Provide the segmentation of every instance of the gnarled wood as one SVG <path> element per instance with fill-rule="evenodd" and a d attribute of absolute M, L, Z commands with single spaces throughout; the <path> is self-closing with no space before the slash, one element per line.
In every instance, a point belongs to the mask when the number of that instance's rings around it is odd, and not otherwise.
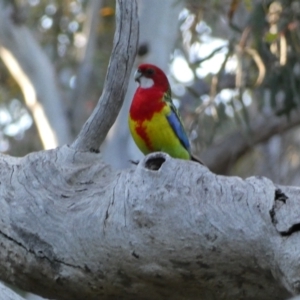
<path fill-rule="evenodd" d="M 2 247 L 0 254 L 0 279 L 46 297 L 60 299 L 190 299 L 220 299 L 284 299 L 291 293 L 299 292 L 299 255 L 297 217 L 300 211 L 296 204 L 300 195 L 298 188 L 279 187 L 281 191 L 268 179 L 255 177 L 244 180 L 236 177 L 217 176 L 199 164 L 173 159 L 164 154 L 152 154 L 130 170 L 115 172 L 102 162 L 100 154 L 77 152 L 65 146 L 52 151 L 33 153 L 21 159 L 1 156 L 0 165 L 0 178 L 1 182 L 0 197 L 1 213 L 0 240 Z"/>
<path fill-rule="evenodd" d="M 82 151 L 97 151 L 104 139 L 108 131 L 115 121 L 118 114 L 123 103 L 135 56 L 136 55 L 138 39 L 138 24 L 137 5 L 135 0 L 131 1 L 126 1 L 118 0 L 116 12 L 117 18 L 117 25 L 111 59 L 109 65 L 106 77 L 104 90 L 95 109 L 83 127 L 79 135 L 72 145 L 76 149 Z"/>

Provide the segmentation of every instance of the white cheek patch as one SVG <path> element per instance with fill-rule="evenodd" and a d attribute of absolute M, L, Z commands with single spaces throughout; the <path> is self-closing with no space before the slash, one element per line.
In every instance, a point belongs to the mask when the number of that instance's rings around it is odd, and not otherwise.
<path fill-rule="evenodd" d="M 152 79 L 144 77 L 142 77 L 139 79 L 140 83 L 140 87 L 145 89 L 150 88 L 154 85 L 154 81 Z"/>

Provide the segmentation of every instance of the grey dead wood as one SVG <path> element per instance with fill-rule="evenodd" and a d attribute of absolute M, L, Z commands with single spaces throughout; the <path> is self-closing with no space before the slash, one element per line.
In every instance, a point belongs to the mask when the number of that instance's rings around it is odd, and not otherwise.
<path fill-rule="evenodd" d="M 51 299 L 74 300 L 89 299 L 211 299 L 282 300 L 300 292 L 299 208 L 300 188 L 278 186 L 266 178 L 256 177 L 245 179 L 215 175 L 205 167 L 194 162 L 173 159 L 162 153 L 151 154 L 129 169 L 121 171 L 114 171 L 102 161 L 101 154 L 89 150 L 98 148 L 114 118 L 103 121 L 107 116 L 107 109 L 118 110 L 124 96 L 136 49 L 137 35 L 136 1 L 117 0 L 118 21 L 115 45 L 109 69 L 104 93 L 96 110 L 86 124 L 75 143 L 52 150 L 32 153 L 21 159 L 0 154 L 0 280 Z"/>
<path fill-rule="evenodd" d="M 0 300 L 25 300 L 25 299 L 13 291 L 5 285 L 4 284 L 0 282 Z"/>
<path fill-rule="evenodd" d="M 49 298 L 64 299 L 200 299 L 239 299 L 286 299 L 290 294 L 299 292 L 299 264 L 298 229 L 300 189 L 292 187 L 277 187 L 269 179 L 252 177 L 244 180 L 237 177 L 216 176 L 200 164 L 173 159 L 162 153 L 152 154 L 131 169 L 118 172 L 113 171 L 101 161 L 101 154 L 77 151 L 65 146 L 55 150 L 33 153 L 23 158 L 17 158 L 1 155 L 0 160 L 1 197 L 0 270 L 1 279 L 22 288 Z"/>
<path fill-rule="evenodd" d="M 76 73 L 76 84 L 72 92 L 71 96 L 72 104 L 70 108 L 71 128 L 73 133 L 78 133 L 86 120 L 86 115 L 84 114 L 88 91 L 90 87 L 90 82 L 93 74 L 94 68 L 94 55 L 96 51 L 97 47 L 97 40 L 99 32 L 99 27 L 101 15 L 99 12 L 103 4 L 103 0 L 93 0 L 88 2 L 87 10 L 86 15 L 86 20 L 83 29 L 83 33 L 87 41 L 84 47 L 78 51 L 79 61 L 80 62 Z"/>
<path fill-rule="evenodd" d="M 123 103 L 127 88 L 133 64 L 137 49 L 138 37 L 138 18 L 136 8 L 135 1 L 124 2 L 120 0 L 120 9 L 116 10 L 117 19 L 119 19 L 114 38 L 114 44 L 105 81 L 103 94 L 101 96 L 95 109 L 83 127 L 74 143 L 72 143 L 72 147 L 81 151 L 97 151 L 105 138 L 108 131 L 115 121 Z M 119 16 L 122 11 L 122 18 Z"/>

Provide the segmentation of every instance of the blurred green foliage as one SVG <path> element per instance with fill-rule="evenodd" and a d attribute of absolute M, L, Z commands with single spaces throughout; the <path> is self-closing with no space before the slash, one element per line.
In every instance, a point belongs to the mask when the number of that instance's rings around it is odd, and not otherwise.
<path fill-rule="evenodd" d="M 244 0 L 218 1 L 205 1 L 187 0 L 186 5 L 186 10 L 181 19 L 182 43 L 178 43 L 180 52 L 188 62 L 194 74 L 194 82 L 185 84 L 187 92 L 182 98 L 182 114 L 188 117 L 191 131 L 196 132 L 194 140 L 196 151 L 202 150 L 217 141 L 220 136 L 224 137 L 235 129 L 243 130 L 245 135 L 251 135 L 250 122 L 259 114 L 289 115 L 300 103 L 300 2 L 296 0 L 292 1 L 283 0 L 279 1 L 249 1 Z M 204 75 L 199 70 L 209 61 L 211 68 L 217 63 L 220 71 L 209 72 Z M 212 40 L 220 38 L 226 42 L 225 53 L 224 48 L 213 46 Z M 211 54 L 201 52 L 207 42 L 212 44 Z M 218 59 L 219 53 L 223 53 L 223 59 Z M 229 66 L 234 61 L 235 69 Z M 222 92 L 227 91 L 225 99 Z"/>

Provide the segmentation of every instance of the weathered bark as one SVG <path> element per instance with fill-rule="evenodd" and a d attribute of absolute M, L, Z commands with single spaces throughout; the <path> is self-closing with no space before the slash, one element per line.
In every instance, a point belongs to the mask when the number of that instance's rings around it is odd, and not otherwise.
<path fill-rule="evenodd" d="M 25 300 L 24 298 L 17 294 L 2 283 L 0 281 L 0 300 Z"/>
<path fill-rule="evenodd" d="M 80 130 L 86 119 L 86 113 L 82 113 L 85 111 L 86 100 L 94 67 L 94 55 L 96 48 L 96 41 L 98 36 L 100 16 L 99 12 L 102 6 L 103 0 L 91 0 L 88 4 L 86 16 L 86 21 L 84 25 L 83 31 L 85 36 L 87 40 L 86 44 L 83 49 L 79 52 L 79 59 L 80 63 L 76 75 L 76 84 L 73 91 L 71 96 L 72 104 L 70 108 L 71 126 L 73 134 L 77 134 Z"/>
<path fill-rule="evenodd" d="M 173 159 L 163 154 L 154 154 L 145 158 L 137 167 L 120 172 L 114 172 L 101 161 L 100 154 L 78 152 L 65 146 L 58 149 L 45 152 L 32 153 L 24 158 L 1 157 L 1 186 L 0 239 L 2 247 L 0 254 L 0 274 L 2 280 L 46 297 L 60 299 L 177 299 L 217 299 L 284 299 L 291 293 L 299 293 L 299 247 L 298 243 L 299 205 L 299 187 L 280 187 L 281 191 L 268 179 L 255 177 L 244 180 L 236 177 L 217 176 L 199 164 Z"/>
<path fill-rule="evenodd" d="M 114 46 L 106 77 L 104 90 L 95 109 L 83 127 L 78 137 L 71 146 L 82 151 L 98 150 L 108 131 L 115 121 L 123 103 L 129 80 L 134 59 L 137 51 L 138 33 L 138 24 L 137 7 L 135 1 L 129 1 L 129 3 L 124 3 L 120 0 L 120 7 L 117 5 L 116 16 L 119 20 L 114 38 Z"/>
<path fill-rule="evenodd" d="M 54 150 L 32 153 L 21 159 L 0 154 L 0 279 L 26 290 L 51 298 L 64 300 L 99 299 L 230 299 L 281 300 L 300 292 L 300 250 L 299 240 L 300 190 L 296 187 L 279 187 L 266 178 L 254 177 L 243 180 L 237 177 L 226 177 L 213 174 L 205 167 L 195 162 L 173 159 L 162 153 L 154 153 L 143 159 L 138 165 L 123 171 L 114 171 L 102 161 L 101 154 L 90 152 L 91 148 L 95 150 L 108 130 L 108 123 L 101 120 L 104 116 L 101 106 L 110 107 L 109 101 L 123 101 L 114 97 L 124 96 L 127 82 L 124 78 L 130 72 L 136 47 L 137 31 L 128 29 L 128 24 L 135 24 L 136 1 L 117 0 L 120 10 L 114 54 L 110 66 L 106 88 L 102 97 L 104 103 L 98 106 L 72 147 L 64 146 Z M 129 44 L 131 48 L 127 56 L 122 52 Z M 116 63 L 121 71 L 111 75 Z M 120 32 L 124 33 L 123 42 L 119 42 Z M 116 88 L 123 89 L 113 93 Z"/>

